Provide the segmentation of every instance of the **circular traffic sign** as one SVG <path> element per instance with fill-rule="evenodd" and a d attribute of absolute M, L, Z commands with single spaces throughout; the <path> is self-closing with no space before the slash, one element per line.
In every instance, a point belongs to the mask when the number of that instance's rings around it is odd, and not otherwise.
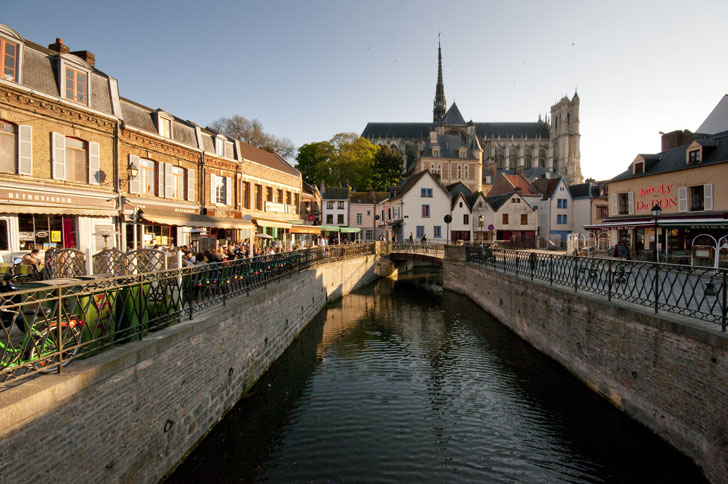
<path fill-rule="evenodd" d="M 495 230 L 494 229 L 494 225 L 493 224 L 489 224 L 488 226 L 488 230 L 491 231 Z"/>

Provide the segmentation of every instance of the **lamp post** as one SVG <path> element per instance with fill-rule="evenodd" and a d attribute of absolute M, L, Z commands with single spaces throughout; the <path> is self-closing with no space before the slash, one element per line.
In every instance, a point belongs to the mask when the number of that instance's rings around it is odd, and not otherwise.
<path fill-rule="evenodd" d="M 655 238 L 654 243 L 654 261 L 659 263 L 657 246 L 658 244 L 658 219 L 662 211 L 661 207 L 657 204 L 654 204 L 651 210 L 652 215 L 654 218 L 654 229 L 655 233 L 654 238 Z"/>
<path fill-rule="evenodd" d="M 478 224 L 480 232 L 480 242 L 481 248 L 483 245 L 483 231 L 484 221 L 484 217 L 482 214 L 478 216 Z"/>

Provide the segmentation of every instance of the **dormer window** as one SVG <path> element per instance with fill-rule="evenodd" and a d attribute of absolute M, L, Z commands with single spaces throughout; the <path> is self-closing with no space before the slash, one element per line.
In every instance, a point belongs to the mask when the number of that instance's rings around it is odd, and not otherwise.
<path fill-rule="evenodd" d="M 466 157 L 466 151 L 465 149 L 461 149 L 460 151 L 459 149 L 459 158 L 461 159 L 465 159 Z"/>
<path fill-rule="evenodd" d="M 0 55 L 2 60 L 3 78 L 8 81 L 18 82 L 19 52 L 19 44 L 0 38 Z"/>
<path fill-rule="evenodd" d="M 699 149 L 697 149 L 689 151 L 688 156 L 688 163 L 699 163 L 701 160 L 701 153 Z"/>
<path fill-rule="evenodd" d="M 170 117 L 162 115 L 163 114 L 158 113 L 158 123 L 159 135 L 166 138 L 172 138 L 172 120 Z"/>
<path fill-rule="evenodd" d="M 639 174 L 644 173 L 644 162 L 635 162 L 634 165 L 634 171 L 633 169 L 634 174 Z"/>
<path fill-rule="evenodd" d="M 88 78 L 87 73 L 70 66 L 66 66 L 64 77 L 65 81 L 64 98 L 83 104 L 88 104 Z"/>
<path fill-rule="evenodd" d="M 434 157 L 438 157 L 440 156 L 440 152 L 439 148 L 433 148 L 432 152 L 432 156 Z"/>
<path fill-rule="evenodd" d="M 224 157 L 225 155 L 225 143 L 223 138 L 219 137 L 218 137 L 216 138 L 215 139 L 215 152 L 217 156 Z"/>

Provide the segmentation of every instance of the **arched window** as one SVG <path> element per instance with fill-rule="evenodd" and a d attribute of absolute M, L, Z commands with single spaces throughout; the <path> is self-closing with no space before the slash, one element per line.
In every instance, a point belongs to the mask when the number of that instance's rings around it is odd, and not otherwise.
<path fill-rule="evenodd" d="M 17 145 L 17 126 L 11 123 L 0 121 L 0 172 L 9 173 L 16 173 Z"/>
<path fill-rule="evenodd" d="M 465 164 L 464 167 L 464 179 L 470 179 L 469 172 L 469 165 Z"/>
<path fill-rule="evenodd" d="M 462 167 L 459 163 L 457 166 L 456 172 L 457 174 L 457 179 L 461 179 L 462 177 Z"/>
<path fill-rule="evenodd" d="M 88 183 L 88 147 L 85 141 L 73 138 L 67 137 L 65 141 L 66 180 L 82 183 Z"/>

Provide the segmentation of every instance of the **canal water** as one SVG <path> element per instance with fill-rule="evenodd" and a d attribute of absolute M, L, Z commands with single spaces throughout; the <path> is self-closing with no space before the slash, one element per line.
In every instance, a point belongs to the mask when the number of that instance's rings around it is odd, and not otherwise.
<path fill-rule="evenodd" d="M 382 280 L 330 304 L 249 393 L 206 438 L 169 479 L 169 483 L 206 482 L 343 483 L 426 483 L 633 482 L 688 483 L 705 482 L 701 472 L 686 458 L 592 392 L 559 365 L 533 349 L 465 297 L 447 291 L 433 290 L 429 280 L 416 279 L 399 281 Z"/>

